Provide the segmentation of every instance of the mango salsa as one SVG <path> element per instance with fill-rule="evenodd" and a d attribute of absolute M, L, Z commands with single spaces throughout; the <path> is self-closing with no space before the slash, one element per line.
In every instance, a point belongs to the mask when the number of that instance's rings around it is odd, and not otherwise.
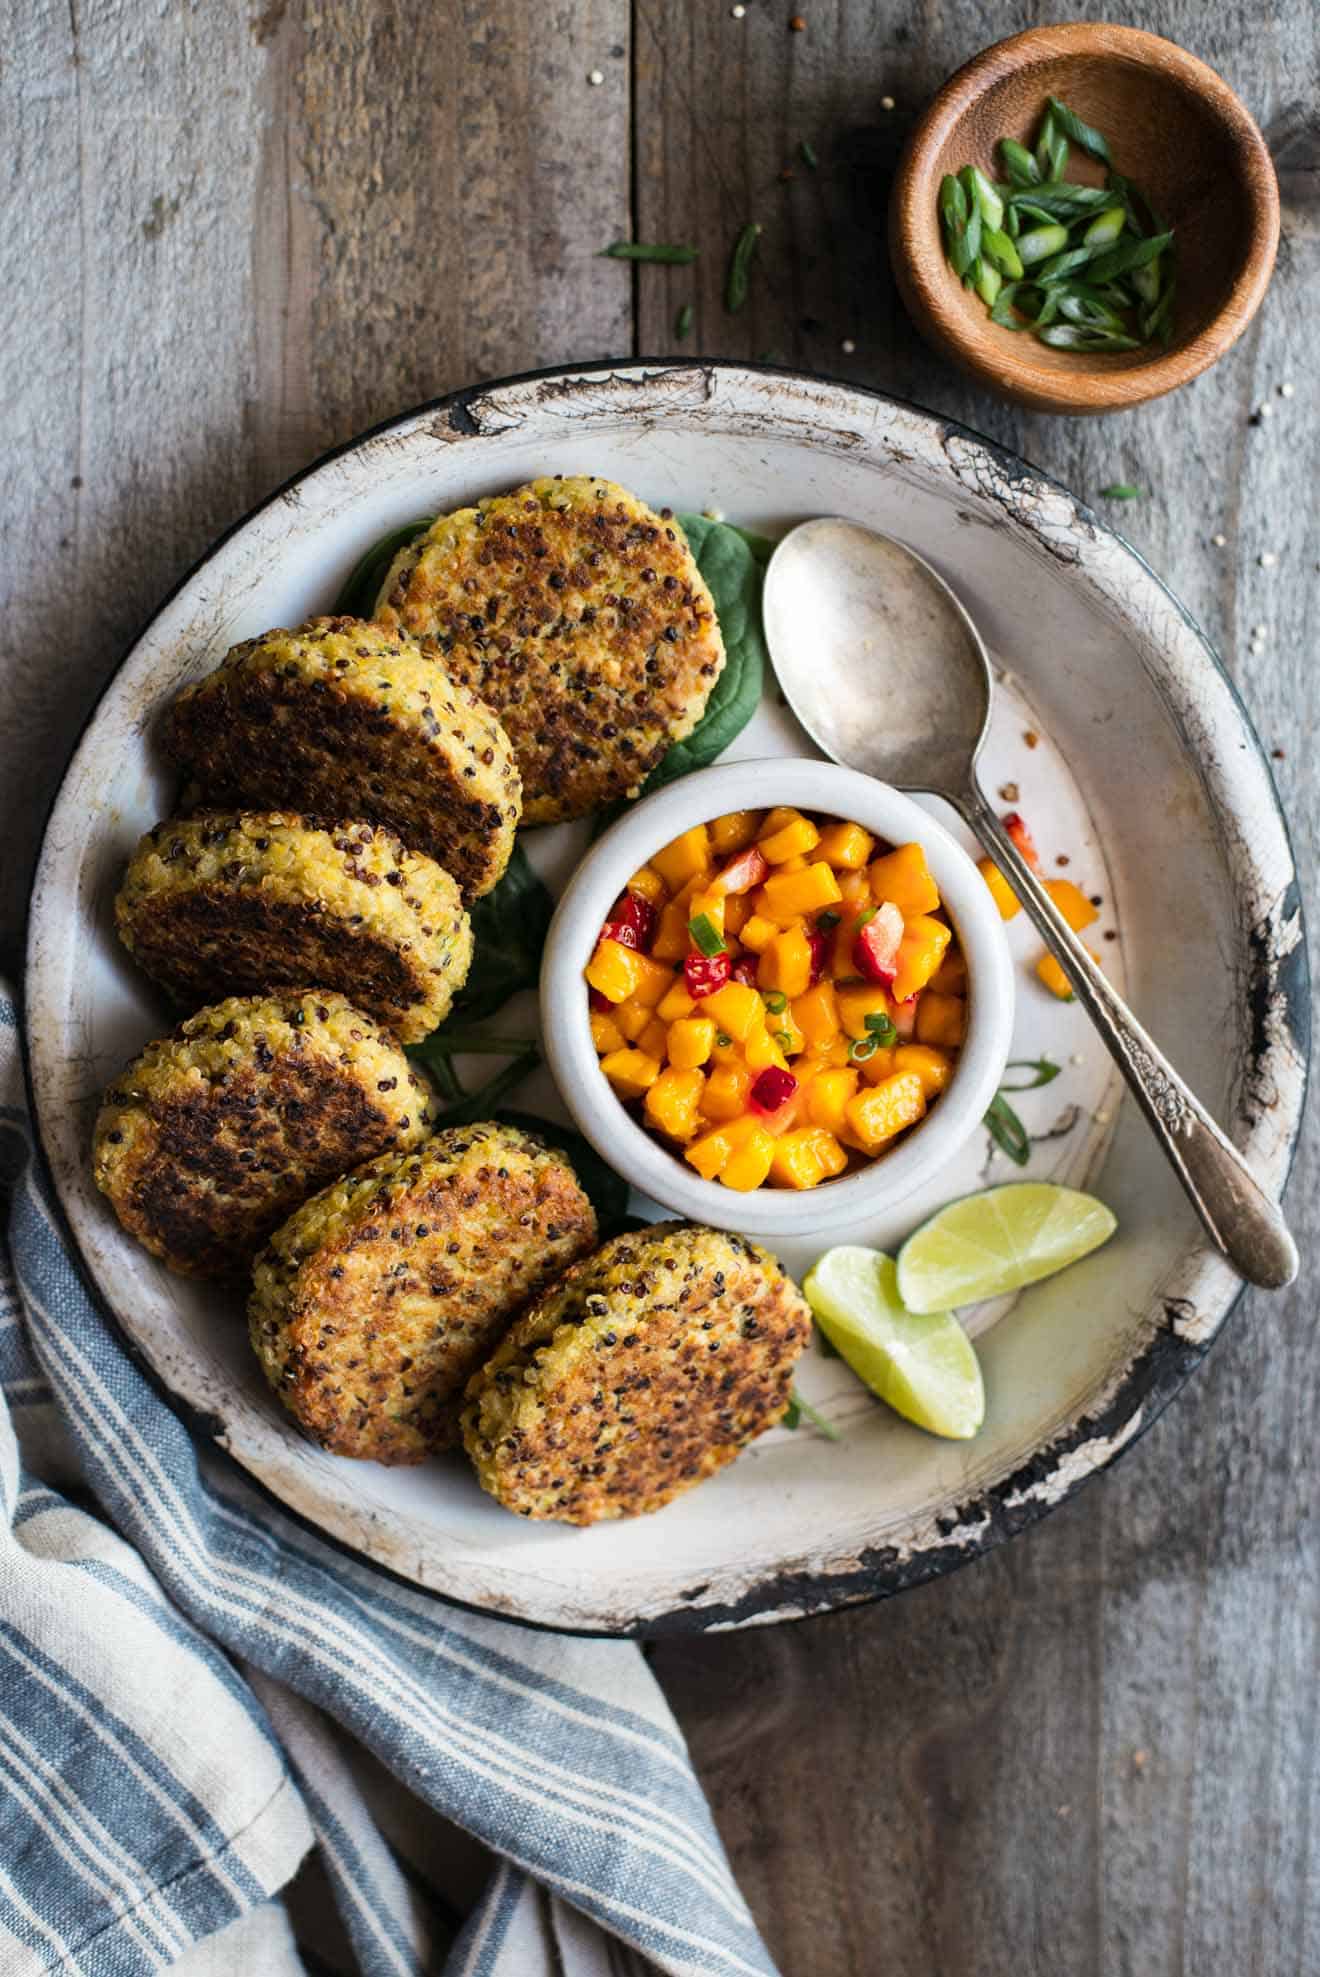
<path fill-rule="evenodd" d="M 591 1029 L 602 1071 L 622 1103 L 703 1178 L 741 1192 L 767 1186 L 804 1191 L 864 1167 L 920 1121 L 953 1079 L 966 1029 L 968 969 L 920 844 L 885 845 L 855 822 L 782 807 L 726 813 L 656 849 L 616 903 L 585 971 L 591 997 Z M 1051 881 L 1062 910 L 1081 925 L 1090 902 L 1066 881 Z"/>

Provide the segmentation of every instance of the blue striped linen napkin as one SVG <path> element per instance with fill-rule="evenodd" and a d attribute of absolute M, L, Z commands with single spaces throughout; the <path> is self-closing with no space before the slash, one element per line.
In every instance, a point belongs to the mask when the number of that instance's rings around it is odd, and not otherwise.
<path fill-rule="evenodd" d="M 199 1443 L 139 1371 L 78 1275 L 31 1141 L 14 1004 L 0 989 L 0 1165 L 10 1206 L 0 1282 L 0 1969 L 9 1977 L 56 1971 L 130 1977 L 176 1964 L 191 1977 L 268 1977 L 324 1968 L 278 1897 L 313 1844 L 321 1888 L 328 1886 L 363 1977 L 641 1977 L 642 1972 L 775 1974 L 733 1878 L 675 1722 L 635 1645 L 543 1634 L 451 1608 L 327 1544 L 258 1492 L 223 1452 Z M 472 1864 L 475 1838 L 496 1860 L 467 1920 L 444 1896 L 450 1844 Z"/>

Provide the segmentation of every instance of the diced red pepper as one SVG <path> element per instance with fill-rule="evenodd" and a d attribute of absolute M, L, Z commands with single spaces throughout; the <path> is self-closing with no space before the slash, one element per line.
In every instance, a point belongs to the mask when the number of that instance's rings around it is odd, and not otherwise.
<path fill-rule="evenodd" d="M 772 1115 L 789 1102 L 797 1092 L 798 1082 L 794 1074 L 772 1065 L 761 1072 L 750 1089 L 749 1102 L 753 1109 L 765 1115 Z"/>
<path fill-rule="evenodd" d="M 730 957 L 726 952 L 708 957 L 700 954 L 689 954 L 684 961 L 684 981 L 687 992 L 695 1000 L 700 1000 L 726 985 L 730 978 Z"/>
<path fill-rule="evenodd" d="M 854 943 L 854 963 L 865 979 L 889 986 L 895 978 L 898 952 L 904 929 L 903 918 L 898 906 L 886 901 L 856 935 Z"/>
<path fill-rule="evenodd" d="M 829 935 L 817 928 L 806 933 L 811 953 L 810 974 L 810 985 L 814 985 L 823 976 L 829 945 Z"/>
<path fill-rule="evenodd" d="M 1012 811 L 1003 815 L 1002 822 L 1006 831 L 1021 855 L 1033 871 L 1039 872 L 1041 868 L 1039 855 L 1030 830 L 1019 812 Z"/>
<path fill-rule="evenodd" d="M 905 1000 L 893 1002 L 893 1019 L 900 1038 L 911 1039 L 915 1032 L 916 1018 L 919 995 L 915 994 Z"/>
<path fill-rule="evenodd" d="M 716 876 L 707 890 L 711 896 L 716 898 L 745 892 L 761 884 L 769 873 L 769 864 L 758 846 L 752 845 L 730 860 Z"/>
<path fill-rule="evenodd" d="M 656 933 L 658 918 L 655 907 L 640 895 L 626 891 L 616 904 L 612 916 L 603 929 L 602 937 L 615 939 L 619 944 L 644 952 L 649 952 Z"/>
<path fill-rule="evenodd" d="M 600 991 L 593 987 L 589 987 L 589 1007 L 593 1012 L 602 1013 L 611 1011 L 615 1005 Z"/>
<path fill-rule="evenodd" d="M 743 954 L 732 965 L 730 972 L 731 979 L 751 987 L 757 987 L 758 957 L 752 954 Z"/>

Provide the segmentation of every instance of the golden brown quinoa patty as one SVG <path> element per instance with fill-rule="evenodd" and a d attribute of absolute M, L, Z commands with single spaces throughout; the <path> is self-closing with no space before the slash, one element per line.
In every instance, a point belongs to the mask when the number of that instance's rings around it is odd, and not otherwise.
<path fill-rule="evenodd" d="M 291 809 L 322 817 L 370 817 L 449 870 L 468 901 L 491 889 L 507 865 L 521 809 L 520 783 L 508 736 L 493 715 L 405 634 L 351 618 L 316 618 L 294 630 L 276 629 L 234 647 L 215 671 L 180 694 L 166 718 L 165 745 L 211 808 Z"/>
<path fill-rule="evenodd" d="M 443 1020 L 471 965 L 472 932 L 453 879 L 433 861 L 409 850 L 386 828 L 358 822 L 320 826 L 288 813 L 202 814 L 159 824 L 140 841 L 115 904 L 116 927 L 143 969 L 183 1002 L 202 1003 L 220 992 L 242 993 L 312 982 L 341 990 L 407 1042 L 419 1041 Z"/>
<path fill-rule="evenodd" d="M 103 1100 L 94 1135 L 94 1177 L 124 1227 L 171 1268 L 187 1276 L 241 1277 L 265 1240 L 300 1202 L 346 1168 L 388 1151 L 404 1152 L 427 1136 L 431 1095 L 391 1036 L 341 995 L 320 989 L 262 997 L 234 997 L 199 1011 L 166 1038 L 152 1042 L 118 1078 Z"/>
<path fill-rule="evenodd" d="M 608 480 L 553 476 L 436 520 L 425 535 L 399 553 L 382 588 L 376 617 L 425 641 L 448 671 L 491 707 L 509 732 L 522 776 L 524 822 L 541 823 L 581 816 L 616 798 L 635 793 L 672 744 L 692 733 L 726 659 L 712 598 L 677 522 Z"/>
<path fill-rule="evenodd" d="M 521 1307 L 596 1242 L 596 1217 L 567 1160 L 522 1130 L 491 1123 L 442 1130 L 413 1154 L 376 1160 L 307 1201 L 274 1236 L 257 1263 L 249 1311 L 252 1345 L 275 1392 L 306 1431 L 333 1453 L 395 1464 L 416 1463 L 457 1440 L 457 1413 L 465 1382 Z"/>
<path fill-rule="evenodd" d="M 789 1402 L 794 1365 L 810 1338 L 810 1313 L 804 1299 L 772 1255 L 743 1238 L 675 1221 L 616 1237 L 569 1273 L 522 1316 L 469 1384 L 462 1420 L 464 1441 L 483 1487 L 518 1515 L 584 1524 L 654 1511 L 730 1462 L 744 1445 L 781 1417 Z"/>

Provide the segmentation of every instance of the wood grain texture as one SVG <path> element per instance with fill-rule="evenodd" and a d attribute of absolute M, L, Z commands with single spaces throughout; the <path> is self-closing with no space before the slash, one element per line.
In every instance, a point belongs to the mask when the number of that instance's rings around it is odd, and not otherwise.
<path fill-rule="evenodd" d="M 967 420 L 1093 497 L 1112 480 L 1152 489 L 1118 521 L 1209 629 L 1270 746 L 1309 882 L 1320 828 L 1315 778 L 1320 388 L 1310 346 L 1320 255 L 1320 115 L 1315 12 L 1134 0 L 1127 18 L 1182 42 L 1220 71 L 1266 128 L 1280 169 L 1285 231 L 1274 287 L 1242 344 L 1190 389 L 1117 419 L 1073 423 L 1012 411 L 943 366 L 907 326 L 887 274 L 882 219 L 901 134 L 940 82 L 977 48 L 1038 19 L 1105 16 L 1107 4 L 804 0 L 805 33 L 769 1 L 635 0 L 555 0 L 541 8 L 281 0 L 181 9 L 117 0 L 6 0 L 0 92 L 20 194 L 0 235 L 1 357 L 10 446 L 0 500 L 7 651 L 0 756 L 0 912 L 11 966 L 42 814 L 77 723 L 147 610 L 222 528 L 319 449 L 420 398 L 472 379 L 566 358 L 671 351 L 677 307 L 696 306 L 688 353 L 770 358 L 880 386 Z M 748 1895 L 790 1977 L 1059 1977 L 1302 1977 L 1320 1968 L 1320 1767 L 1316 1764 L 1320 1581 L 1313 1452 L 1320 1423 L 1306 1276 L 1287 1298 L 1248 1299 L 1194 1384 L 1119 1468 L 1013 1546 L 900 1602 L 792 1627 L 661 1646 L 653 1659 L 685 1726 Z M 632 271 L 592 257 L 629 222 L 640 235 L 697 242 L 694 269 Z M 722 310 L 727 251 L 747 219 L 765 225 L 745 311 Z M 1314 1254 L 1318 1166 L 1313 1135 L 1289 1193 L 1296 1233 Z"/>

